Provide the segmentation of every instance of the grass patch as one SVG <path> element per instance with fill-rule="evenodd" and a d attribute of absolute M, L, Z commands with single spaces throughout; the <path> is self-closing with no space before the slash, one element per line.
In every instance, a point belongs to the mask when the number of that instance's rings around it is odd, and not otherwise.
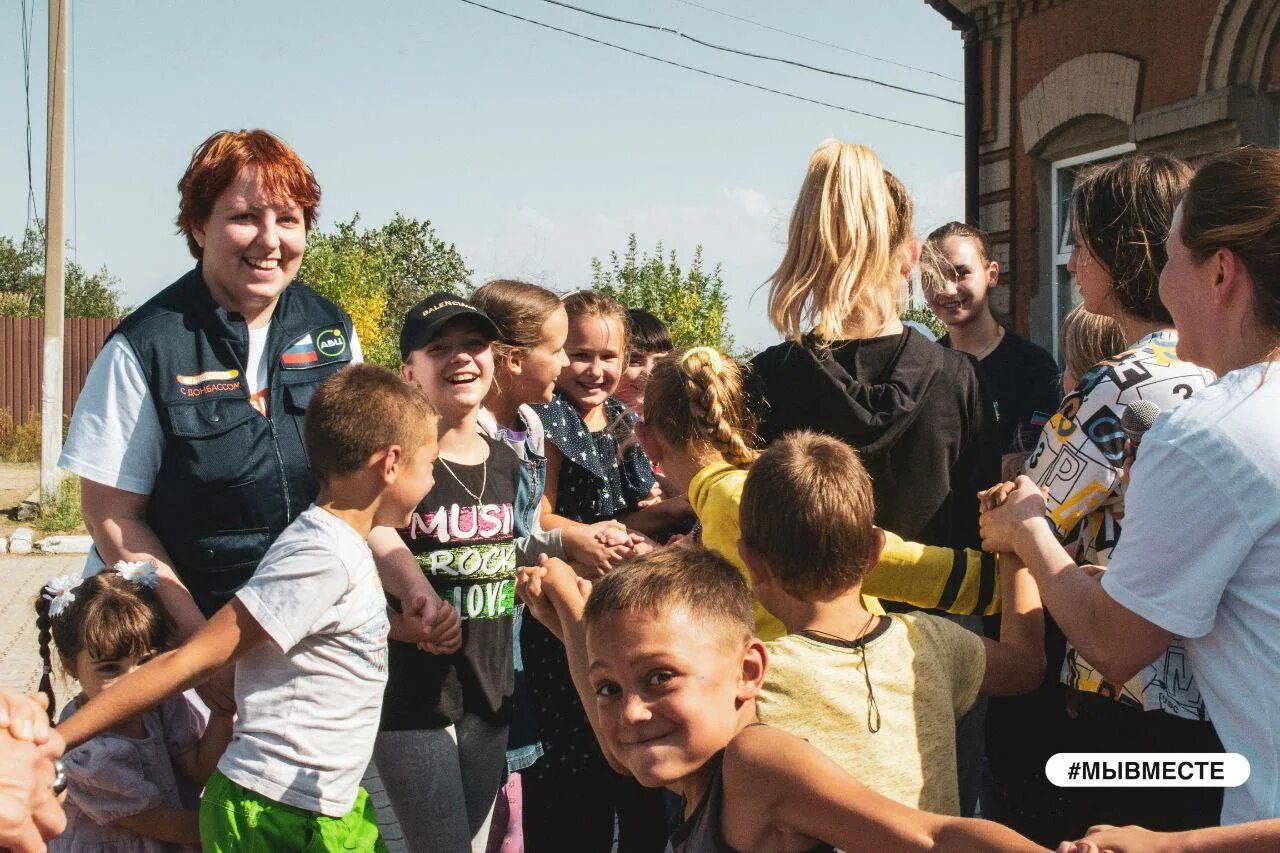
<path fill-rule="evenodd" d="M 81 492 L 79 478 L 70 474 L 61 481 L 57 495 L 41 503 L 39 516 L 33 523 L 36 528 L 45 533 L 76 531 L 82 525 L 81 504 Z"/>

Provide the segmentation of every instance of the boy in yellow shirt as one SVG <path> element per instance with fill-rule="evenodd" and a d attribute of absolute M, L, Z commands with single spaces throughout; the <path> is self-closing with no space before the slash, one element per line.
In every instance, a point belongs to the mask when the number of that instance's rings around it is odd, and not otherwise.
<path fill-rule="evenodd" d="M 807 740 L 865 785 L 903 804 L 942 814 L 959 814 L 956 756 L 956 723 L 980 694 L 1011 695 L 1031 691 L 1044 675 L 1043 618 L 1038 591 L 1026 568 L 1006 557 L 1000 572 L 1004 609 L 1000 641 L 982 638 L 943 618 L 923 613 L 877 614 L 863 605 L 863 581 L 884 548 L 885 533 L 875 527 L 871 480 L 854 451 L 836 438 L 800 431 L 779 439 L 751 466 L 742 495 L 740 555 L 749 569 L 757 598 L 785 624 L 788 634 L 768 644 L 771 665 L 757 702 L 760 719 Z"/>

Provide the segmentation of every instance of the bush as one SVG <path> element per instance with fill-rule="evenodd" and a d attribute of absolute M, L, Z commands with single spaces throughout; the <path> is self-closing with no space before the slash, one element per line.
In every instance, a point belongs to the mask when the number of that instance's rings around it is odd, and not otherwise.
<path fill-rule="evenodd" d="M 940 338 L 948 333 L 947 326 L 926 306 L 913 306 L 904 311 L 900 317 L 904 321 L 908 320 L 918 322 L 929 328 L 936 336 Z"/>
<path fill-rule="evenodd" d="M 39 461 L 41 438 L 40 420 L 33 415 L 26 424 L 15 424 L 12 413 L 7 410 L 0 410 L 0 461 L 8 463 L 31 463 Z"/>
<path fill-rule="evenodd" d="M 34 522 L 34 526 L 41 531 L 47 533 L 76 531 L 82 526 L 81 503 L 81 492 L 79 478 L 69 474 L 59 485 L 58 493 L 53 498 L 42 501 L 39 516 Z"/>

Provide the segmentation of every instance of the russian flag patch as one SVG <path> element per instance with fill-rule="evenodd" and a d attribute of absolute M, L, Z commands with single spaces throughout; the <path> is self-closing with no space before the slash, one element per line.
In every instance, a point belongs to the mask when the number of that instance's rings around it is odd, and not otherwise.
<path fill-rule="evenodd" d="M 286 349 L 281 358 L 281 362 L 284 367 L 304 367 L 312 365 L 319 361 L 319 355 L 311 334 L 307 334 L 296 341 Z"/>

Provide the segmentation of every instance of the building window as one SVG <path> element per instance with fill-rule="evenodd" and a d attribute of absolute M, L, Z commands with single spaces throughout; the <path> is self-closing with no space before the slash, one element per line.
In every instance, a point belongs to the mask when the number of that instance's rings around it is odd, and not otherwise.
<path fill-rule="evenodd" d="M 1079 301 L 1078 289 L 1073 285 L 1067 266 L 1074 244 L 1070 200 L 1077 176 L 1083 168 L 1117 158 L 1135 149 L 1134 143 L 1126 143 L 1050 163 L 1050 206 L 1052 225 L 1050 232 L 1052 267 L 1050 302 L 1052 338 L 1050 342 L 1054 356 L 1059 357 L 1059 330 L 1066 315 Z"/>

